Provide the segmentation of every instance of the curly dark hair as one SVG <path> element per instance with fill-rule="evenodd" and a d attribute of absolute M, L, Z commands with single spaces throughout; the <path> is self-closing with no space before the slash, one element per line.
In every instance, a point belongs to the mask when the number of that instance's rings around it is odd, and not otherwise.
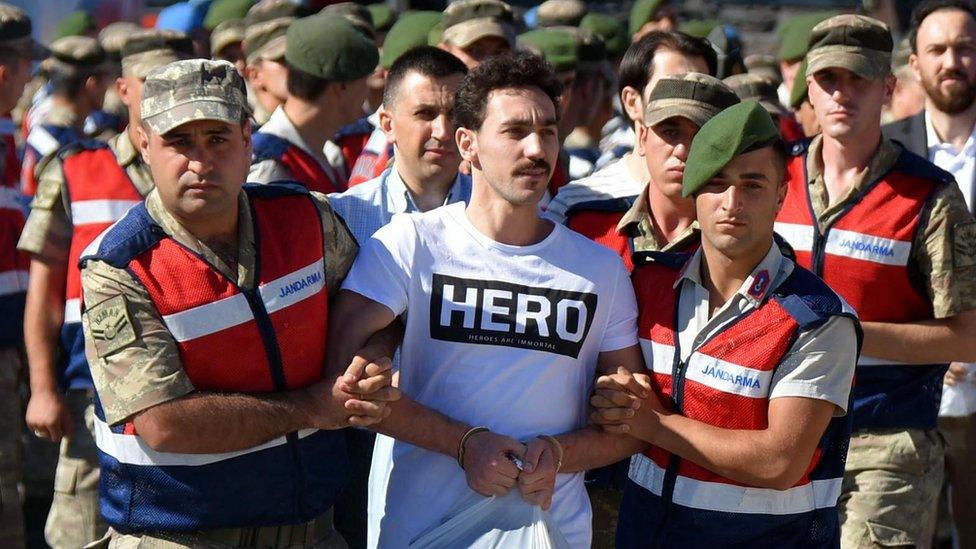
<path fill-rule="evenodd" d="M 563 90 L 550 65 L 541 57 L 536 54 L 524 51 L 512 51 L 490 58 L 466 75 L 455 94 L 452 112 L 452 122 L 457 129 L 462 127 L 478 131 L 484 122 L 486 108 L 489 96 L 492 91 L 501 89 L 538 88 L 552 100 L 558 117 L 559 97 Z"/>

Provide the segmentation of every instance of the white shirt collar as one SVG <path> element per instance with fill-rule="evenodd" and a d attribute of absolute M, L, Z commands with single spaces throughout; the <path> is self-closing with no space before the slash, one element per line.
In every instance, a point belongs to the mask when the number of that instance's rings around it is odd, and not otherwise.
<path fill-rule="evenodd" d="M 774 288 L 778 286 L 782 279 L 792 271 L 792 265 L 787 265 L 778 246 L 773 241 L 768 252 L 745 280 L 735 294 L 741 295 L 758 307 Z M 701 266 L 703 249 L 699 248 L 684 266 L 680 275 L 674 285 L 676 289 L 684 279 L 701 287 L 705 287 L 701 279 Z"/>
<path fill-rule="evenodd" d="M 953 145 L 945 142 L 938 136 L 931 119 L 928 109 L 924 110 L 924 119 L 926 131 L 926 142 L 929 153 L 935 147 L 947 149 L 955 155 L 961 154 L 964 151 L 973 148 L 976 144 L 976 124 L 964 146 L 963 151 L 956 151 Z"/>
<path fill-rule="evenodd" d="M 395 213 L 414 212 L 418 212 L 419 210 L 415 203 L 413 196 L 399 174 L 395 165 L 390 168 L 390 172 L 386 179 L 387 189 L 387 194 L 390 211 Z M 460 192 L 459 186 L 460 184 L 460 173 L 455 178 L 452 186 L 445 197 L 444 205 L 451 203 L 453 195 Z"/>

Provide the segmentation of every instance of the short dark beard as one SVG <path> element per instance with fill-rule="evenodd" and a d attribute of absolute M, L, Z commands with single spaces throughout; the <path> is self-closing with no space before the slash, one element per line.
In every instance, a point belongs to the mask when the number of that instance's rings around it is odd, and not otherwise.
<path fill-rule="evenodd" d="M 941 77 L 937 75 L 933 80 L 926 79 L 922 79 L 923 87 L 928 97 L 939 111 L 949 114 L 957 114 L 963 112 L 971 106 L 976 98 L 976 85 L 965 75 L 961 73 L 957 73 L 965 82 L 965 86 L 960 92 L 949 94 L 944 93 L 939 86 L 939 81 Z"/>

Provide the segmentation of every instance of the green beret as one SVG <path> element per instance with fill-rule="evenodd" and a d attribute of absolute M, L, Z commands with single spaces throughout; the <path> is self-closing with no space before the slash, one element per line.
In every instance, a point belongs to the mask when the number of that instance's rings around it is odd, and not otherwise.
<path fill-rule="evenodd" d="M 437 46 L 444 41 L 443 36 L 444 29 L 442 21 L 434 25 L 430 30 L 428 34 L 428 45 Z"/>
<path fill-rule="evenodd" d="M 790 107 L 796 110 L 808 98 L 808 89 L 806 77 L 807 61 L 804 59 L 794 78 L 789 101 Z"/>
<path fill-rule="evenodd" d="M 698 19 L 694 20 L 691 20 L 680 23 L 678 30 L 684 33 L 697 38 L 706 38 L 718 25 L 718 21 L 710 19 Z"/>
<path fill-rule="evenodd" d="M 379 59 L 379 53 L 374 43 L 367 38 L 346 19 L 319 14 L 299 19 L 288 28 L 285 58 L 288 64 L 304 72 L 326 80 L 339 82 L 357 80 L 370 74 L 377 66 Z"/>
<path fill-rule="evenodd" d="M 779 29 L 780 46 L 777 55 L 778 59 L 784 61 L 800 60 L 807 52 L 810 32 L 817 24 L 837 14 L 837 12 L 825 11 L 803 15 L 789 19 L 782 24 Z"/>
<path fill-rule="evenodd" d="M 656 14 L 661 7 L 665 0 L 637 0 L 632 7 L 629 18 L 629 34 L 632 36 L 638 32 L 645 24 L 655 19 Z"/>
<path fill-rule="evenodd" d="M 210 5 L 203 22 L 204 28 L 208 31 L 213 31 L 216 26 L 225 21 L 233 19 L 243 19 L 253 4 L 253 0 L 216 0 Z"/>
<path fill-rule="evenodd" d="M 93 17 L 87 11 L 79 10 L 71 13 L 62 19 L 58 24 L 55 30 L 55 40 L 70 36 L 86 35 L 97 27 L 96 23 Z"/>
<path fill-rule="evenodd" d="M 553 28 L 544 28 L 530 31 L 518 36 L 517 41 L 519 48 L 530 50 L 542 56 L 551 65 L 554 72 L 574 71 L 579 63 L 579 43 L 573 35 L 565 30 Z"/>
<path fill-rule="evenodd" d="M 383 68 L 390 68 L 395 60 L 412 48 L 428 44 L 428 37 L 430 32 L 441 20 L 441 12 L 431 11 L 412 11 L 403 14 L 390 29 L 384 41 L 380 59 L 380 63 Z"/>
<path fill-rule="evenodd" d="M 592 12 L 585 15 L 578 26 L 582 29 L 589 30 L 603 39 L 608 55 L 611 59 L 616 59 L 622 56 L 630 44 L 629 38 L 625 33 L 624 25 L 616 18 L 610 15 L 603 13 Z"/>
<path fill-rule="evenodd" d="M 689 152 L 682 183 L 682 196 L 689 197 L 702 188 L 730 162 L 738 155 L 765 147 L 781 137 L 779 131 L 769 114 L 758 102 L 748 101 L 728 108 L 717 114 L 702 126 L 694 138 Z"/>
<path fill-rule="evenodd" d="M 810 33 L 809 46 L 806 58 L 808 63 L 806 71 L 808 75 L 827 68 L 841 68 L 849 70 L 866 79 L 879 80 L 890 74 L 893 44 L 893 40 L 887 25 L 876 19 L 860 15 L 838 15 L 816 25 Z"/>
<path fill-rule="evenodd" d="M 387 3 L 377 3 L 366 6 L 371 16 L 373 25 L 377 32 L 385 32 L 390 30 L 397 19 L 397 14 Z"/>

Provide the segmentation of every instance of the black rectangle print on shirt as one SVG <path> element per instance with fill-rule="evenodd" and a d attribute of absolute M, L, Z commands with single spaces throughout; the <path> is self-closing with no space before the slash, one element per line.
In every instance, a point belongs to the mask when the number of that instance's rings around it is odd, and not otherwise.
<path fill-rule="evenodd" d="M 577 358 L 591 326 L 598 300 L 596 294 L 526 286 L 498 281 L 461 278 L 434 273 L 431 296 L 430 313 L 430 330 L 432 339 L 465 343 L 491 345 L 538 350 Z"/>

